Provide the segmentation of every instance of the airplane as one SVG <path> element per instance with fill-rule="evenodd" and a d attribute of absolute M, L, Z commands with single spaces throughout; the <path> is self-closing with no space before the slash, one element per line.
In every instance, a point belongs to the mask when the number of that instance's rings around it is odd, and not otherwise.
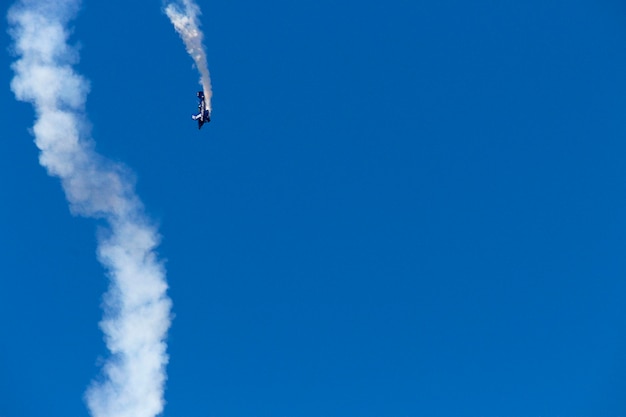
<path fill-rule="evenodd" d="M 192 115 L 192 119 L 198 121 L 198 129 L 201 129 L 204 123 L 210 122 L 210 113 L 206 106 L 205 97 L 203 91 L 198 91 L 197 96 L 199 100 L 198 109 L 199 113 L 195 115 Z"/>

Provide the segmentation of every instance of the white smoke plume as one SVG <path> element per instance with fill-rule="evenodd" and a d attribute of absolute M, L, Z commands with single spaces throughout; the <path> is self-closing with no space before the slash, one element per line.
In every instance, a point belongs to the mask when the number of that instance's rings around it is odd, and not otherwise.
<path fill-rule="evenodd" d="M 187 52 L 193 59 L 200 74 L 200 83 L 203 87 L 205 97 L 207 105 L 207 109 L 211 112 L 211 104 L 212 90 L 205 49 L 203 45 L 203 33 L 200 29 L 200 24 L 198 17 L 201 13 L 199 6 L 192 0 L 181 0 L 180 3 L 171 3 L 166 6 L 164 10 L 167 15 L 184 42 Z"/>
<path fill-rule="evenodd" d="M 31 103 L 35 109 L 36 119 L 32 132 L 40 152 L 39 161 L 50 175 L 60 178 L 73 214 L 105 220 L 107 226 L 99 235 L 97 253 L 110 278 L 110 287 L 104 302 L 105 314 L 100 326 L 111 354 L 103 366 L 101 378 L 91 384 L 86 393 L 87 404 L 93 417 L 153 417 L 162 412 L 164 405 L 163 394 L 166 377 L 165 368 L 168 361 L 165 340 L 170 323 L 171 302 L 166 293 L 165 271 L 155 252 L 160 238 L 155 228 L 146 217 L 142 204 L 134 192 L 132 176 L 123 166 L 114 163 L 96 153 L 85 115 L 85 102 L 89 89 L 89 83 L 74 71 L 73 66 L 78 60 L 77 50 L 68 44 L 68 25 L 79 9 L 80 0 L 20 0 L 8 11 L 9 31 L 14 41 L 13 52 L 18 56 L 12 67 L 15 73 L 10 86 L 17 99 Z"/>

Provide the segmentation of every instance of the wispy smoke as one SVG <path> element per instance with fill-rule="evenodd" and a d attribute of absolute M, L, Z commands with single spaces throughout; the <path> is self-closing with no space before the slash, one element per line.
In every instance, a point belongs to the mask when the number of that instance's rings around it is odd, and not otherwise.
<path fill-rule="evenodd" d="M 201 13 L 199 6 L 191 0 L 181 0 L 180 3 L 171 3 L 166 6 L 164 10 L 167 15 L 184 42 L 187 52 L 193 59 L 200 73 L 200 83 L 203 87 L 208 110 L 211 111 L 211 104 L 212 90 L 206 55 L 203 44 L 203 33 L 200 29 L 200 24 L 198 17 Z"/>
<path fill-rule="evenodd" d="M 68 44 L 67 25 L 79 8 L 80 0 L 22 0 L 11 8 L 8 15 L 10 33 L 14 41 L 13 50 L 19 59 L 12 65 L 15 75 L 10 86 L 18 100 L 32 103 L 36 113 L 36 121 L 32 130 L 40 154 L 39 159 L 49 174 L 60 178 L 72 212 L 79 215 L 103 219 L 109 225 L 99 233 L 97 253 L 110 278 L 110 288 L 105 297 L 105 315 L 101 325 L 111 356 L 103 366 L 102 377 L 87 390 L 86 399 L 93 417 L 152 417 L 162 412 L 164 403 L 165 366 L 168 360 L 165 341 L 170 322 L 171 301 L 166 294 L 167 287 L 164 269 L 154 250 L 160 241 L 156 229 L 146 218 L 142 204 L 135 194 L 132 176 L 125 168 L 106 159 L 95 152 L 83 109 L 90 84 L 71 67 L 79 60 L 77 50 Z"/>

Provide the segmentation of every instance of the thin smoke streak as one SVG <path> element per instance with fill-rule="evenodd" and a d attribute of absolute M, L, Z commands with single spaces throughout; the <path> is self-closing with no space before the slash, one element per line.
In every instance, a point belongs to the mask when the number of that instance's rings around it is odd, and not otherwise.
<path fill-rule="evenodd" d="M 35 109 L 36 119 L 32 132 L 40 152 L 39 161 L 49 174 L 60 179 L 73 214 L 106 220 L 107 227 L 99 232 L 97 254 L 110 279 L 110 287 L 104 299 L 105 314 L 100 326 L 111 354 L 103 366 L 101 378 L 90 386 L 86 393 L 86 401 L 93 417 L 153 417 L 163 411 L 164 401 L 165 367 L 168 361 L 165 341 L 170 324 L 171 301 L 166 295 L 167 287 L 164 269 L 156 254 L 159 237 L 155 227 L 146 217 L 142 203 L 136 195 L 131 173 L 124 167 L 96 154 L 85 114 L 85 103 L 90 84 L 72 68 L 78 61 L 77 49 L 68 44 L 69 33 L 67 26 L 80 7 L 80 0 L 21 0 L 8 11 L 9 31 L 14 41 L 13 49 L 18 58 L 12 65 L 15 75 L 11 82 L 11 88 L 17 99 L 31 103 Z"/>
<path fill-rule="evenodd" d="M 169 18 L 175 29 L 182 39 L 188 53 L 192 58 L 200 74 L 200 83 L 203 87 L 204 94 L 209 112 L 212 110 L 211 100 L 212 96 L 212 90 L 205 49 L 203 43 L 204 34 L 200 28 L 200 23 L 198 18 L 201 13 L 199 6 L 192 0 L 181 0 L 181 3 L 171 3 L 166 6 L 164 10 L 166 14 Z"/>

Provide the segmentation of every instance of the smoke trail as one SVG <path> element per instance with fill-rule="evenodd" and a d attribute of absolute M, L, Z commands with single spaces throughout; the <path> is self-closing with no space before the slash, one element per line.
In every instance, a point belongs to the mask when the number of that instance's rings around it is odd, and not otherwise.
<path fill-rule="evenodd" d="M 8 11 L 9 31 L 14 41 L 13 47 L 18 59 L 12 66 L 15 74 L 10 86 L 18 100 L 29 102 L 34 106 L 37 118 L 32 131 L 40 151 L 39 160 L 49 174 L 60 178 L 73 214 L 102 219 L 109 225 L 99 233 L 97 255 L 110 277 L 110 287 L 104 300 L 105 315 L 100 324 L 111 356 L 103 366 L 101 380 L 92 383 L 86 393 L 86 401 L 93 417 L 152 417 L 162 412 L 164 403 L 165 366 L 168 360 L 165 339 L 170 323 L 171 302 L 166 293 L 167 288 L 164 269 L 155 252 L 160 239 L 155 228 L 146 218 L 142 204 L 135 193 L 131 174 L 121 165 L 113 163 L 96 153 L 90 135 L 84 109 L 89 86 L 87 81 L 72 69 L 79 57 L 76 49 L 68 45 L 68 32 L 66 26 L 79 9 L 80 0 L 20 0 Z"/>
<path fill-rule="evenodd" d="M 188 53 L 193 59 L 200 73 L 200 83 L 203 87 L 208 110 L 211 111 L 211 104 L 212 90 L 206 55 L 203 44 L 203 33 L 200 29 L 200 24 L 197 17 L 201 14 L 200 7 L 191 0 L 181 0 L 183 9 L 177 4 L 171 3 L 165 8 L 165 12 L 184 42 Z"/>

